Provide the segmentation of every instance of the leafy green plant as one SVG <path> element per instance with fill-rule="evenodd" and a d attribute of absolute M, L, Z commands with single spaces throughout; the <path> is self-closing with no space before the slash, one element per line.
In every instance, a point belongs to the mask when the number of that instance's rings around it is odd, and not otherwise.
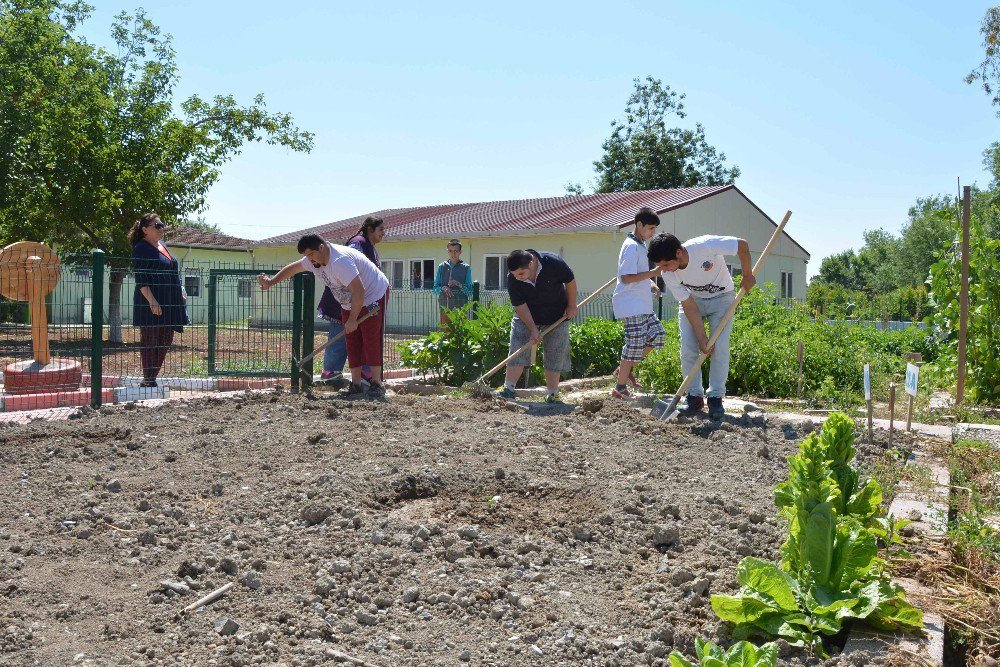
<path fill-rule="evenodd" d="M 572 377 L 586 377 L 610 374 L 618 364 L 624 342 L 624 328 L 621 322 L 592 317 L 587 317 L 582 322 L 570 324 L 570 341 Z"/>
<path fill-rule="evenodd" d="M 703 641 L 700 637 L 695 639 L 697 663 L 689 661 L 679 651 L 674 651 L 669 655 L 670 667 L 776 667 L 778 656 L 776 643 L 768 643 L 758 647 L 752 643 L 745 641 L 738 642 L 726 650 L 710 642 Z"/>
<path fill-rule="evenodd" d="M 847 618 L 859 619 L 879 628 L 917 632 L 922 631 L 922 613 L 907 602 L 900 588 L 890 583 L 878 555 L 875 529 L 883 527 L 876 521 L 882 496 L 880 487 L 872 479 L 860 485 L 858 473 L 849 465 L 854 458 L 852 421 L 845 414 L 832 414 L 820 435 L 811 434 L 801 443 L 799 454 L 789 458 L 790 478 L 775 488 L 775 501 L 788 521 L 788 534 L 782 549 L 780 566 L 753 558 L 743 559 L 737 574 L 741 587 L 736 596 L 713 595 L 712 607 L 721 618 L 735 624 L 734 637 L 743 638 L 756 633 L 783 637 L 796 644 L 810 647 L 823 654 L 822 637 L 837 634 Z"/>
<path fill-rule="evenodd" d="M 968 396 L 978 402 L 990 403 L 1000 400 L 1000 282 L 996 279 L 1000 271 L 1000 239 L 990 238 L 978 214 L 970 219 L 969 304 L 967 362 L 968 366 L 967 385 Z M 943 343 L 943 352 L 936 366 L 937 371 L 949 384 L 955 380 L 960 313 L 961 260 L 957 244 L 950 243 L 940 254 L 940 259 L 932 265 L 930 274 L 931 300 L 937 312 L 928 320 L 933 324 Z M 960 229 L 955 219 L 956 235 Z"/>

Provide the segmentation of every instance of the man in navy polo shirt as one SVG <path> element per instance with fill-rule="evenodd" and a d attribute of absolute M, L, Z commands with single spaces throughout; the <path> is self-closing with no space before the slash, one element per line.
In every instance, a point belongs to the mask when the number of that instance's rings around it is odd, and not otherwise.
<path fill-rule="evenodd" d="M 557 395 L 561 373 L 570 371 L 569 322 L 565 321 L 542 338 L 539 330 L 554 323 L 562 318 L 571 319 L 577 314 L 577 287 L 574 274 L 569 265 L 556 254 L 528 249 L 512 251 L 507 258 L 508 277 L 507 290 L 516 314 L 512 321 L 510 340 L 510 354 L 528 342 L 543 343 L 543 361 L 547 390 L 544 402 L 551 403 L 559 402 Z M 504 387 L 497 393 L 504 399 L 515 399 L 515 384 L 523 369 L 530 361 L 529 351 L 525 350 L 507 364 Z"/>

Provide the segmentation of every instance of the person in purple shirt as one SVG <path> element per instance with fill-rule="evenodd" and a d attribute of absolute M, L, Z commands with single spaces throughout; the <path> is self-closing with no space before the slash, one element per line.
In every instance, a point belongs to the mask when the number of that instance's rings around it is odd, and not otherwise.
<path fill-rule="evenodd" d="M 377 267 L 381 269 L 380 256 L 375 246 L 384 238 L 385 232 L 384 220 L 377 216 L 367 216 L 358 232 L 348 240 L 346 245 L 363 253 Z M 366 365 L 361 370 L 365 381 L 371 383 L 372 374 L 370 367 Z M 324 357 L 324 374 L 326 371 L 326 361 Z M 385 303 L 388 304 L 388 292 L 385 298 Z"/>

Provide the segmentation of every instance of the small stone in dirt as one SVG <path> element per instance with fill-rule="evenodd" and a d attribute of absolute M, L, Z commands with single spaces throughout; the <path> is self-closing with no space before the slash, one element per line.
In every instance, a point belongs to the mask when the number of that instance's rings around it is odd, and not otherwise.
<path fill-rule="evenodd" d="M 356 618 L 359 624 L 369 626 L 375 626 L 378 622 L 378 616 L 369 612 L 360 609 L 356 614 Z"/>
<path fill-rule="evenodd" d="M 757 404 L 750 402 L 744 403 L 743 409 L 744 413 L 747 413 L 755 411 L 760 411 L 761 409 Z"/>
<path fill-rule="evenodd" d="M 762 458 L 769 459 L 770 457 L 770 451 L 767 445 L 761 445 L 757 451 L 757 455 Z"/>
<path fill-rule="evenodd" d="M 923 513 L 918 509 L 911 509 L 908 513 L 906 518 L 912 521 L 921 521 L 923 517 Z"/>
<path fill-rule="evenodd" d="M 572 428 L 566 427 L 563 432 L 563 437 L 566 438 L 572 438 L 575 434 Z"/>
<path fill-rule="evenodd" d="M 333 509 L 325 505 L 319 504 L 308 504 L 301 511 L 301 518 L 305 521 L 307 525 L 315 525 L 321 523 L 327 518 L 333 514 Z"/>
<path fill-rule="evenodd" d="M 251 590 L 258 590 L 262 587 L 263 583 L 261 576 L 257 572 L 251 571 L 240 578 L 240 582 L 245 586 Z"/>
<path fill-rule="evenodd" d="M 349 573 L 351 572 L 351 565 L 349 561 L 343 560 L 333 561 L 330 565 L 330 570 L 333 572 L 338 574 Z"/>
<path fill-rule="evenodd" d="M 420 590 L 416 587 L 409 587 L 403 592 L 402 599 L 403 603 L 409 603 L 417 601 L 420 598 L 421 594 Z"/>
<path fill-rule="evenodd" d="M 590 526 L 584 525 L 577 525 L 572 528 L 573 537 L 578 541 L 583 542 L 590 542 L 593 538 L 593 531 Z"/>
<path fill-rule="evenodd" d="M 235 635 L 238 631 L 240 627 L 238 623 L 228 617 L 219 617 L 214 622 L 214 628 L 217 633 L 222 636 L 228 636 Z"/>
<path fill-rule="evenodd" d="M 469 662 L 471 659 L 471 652 L 468 650 L 464 650 L 459 654 L 458 659 L 462 662 Z"/>
<path fill-rule="evenodd" d="M 672 526 L 668 526 L 660 524 L 654 527 L 652 539 L 654 546 L 671 546 L 678 542 L 680 536 L 678 527 Z"/>
<path fill-rule="evenodd" d="M 505 479 L 506 475 L 506 472 L 501 468 L 497 468 L 495 471 L 494 475 L 497 480 L 501 480 Z"/>
<path fill-rule="evenodd" d="M 695 575 L 685 568 L 677 568 L 671 575 L 671 583 L 677 586 L 679 586 L 695 579 Z"/>
<path fill-rule="evenodd" d="M 138 541 L 140 545 L 147 546 L 151 546 L 156 544 L 157 540 L 156 536 L 153 532 L 149 531 L 143 531 L 138 537 Z"/>
<path fill-rule="evenodd" d="M 105 487 L 107 490 L 113 493 L 118 493 L 122 491 L 122 487 L 121 482 L 117 479 L 113 479 L 108 481 Z"/>
<path fill-rule="evenodd" d="M 759 524 L 765 521 L 766 517 L 764 513 L 756 510 L 749 512 L 748 517 L 749 521 L 754 524 Z"/>
<path fill-rule="evenodd" d="M 336 408 L 331 406 L 327 408 L 326 413 L 326 417 L 329 419 L 335 419 L 339 416 L 339 412 Z"/>
<path fill-rule="evenodd" d="M 532 654 L 539 657 L 544 656 L 545 652 L 541 648 L 536 645 L 532 645 L 528 648 Z"/>
<path fill-rule="evenodd" d="M 599 411 L 604 407 L 604 403 L 603 399 L 594 397 L 584 398 L 581 404 L 582 409 L 586 412 L 591 413 L 595 413 Z"/>
<path fill-rule="evenodd" d="M 178 457 L 177 453 L 173 451 L 167 451 L 164 455 L 164 460 L 167 462 L 173 462 L 177 461 Z"/>
<path fill-rule="evenodd" d="M 479 535 L 477 526 L 471 525 L 467 525 L 460 528 L 458 532 L 459 537 L 468 541 L 473 541 L 478 539 Z"/>
<path fill-rule="evenodd" d="M 324 436 L 324 432 L 316 432 L 311 435 L 307 438 L 307 442 L 311 445 L 316 445 L 322 440 Z"/>

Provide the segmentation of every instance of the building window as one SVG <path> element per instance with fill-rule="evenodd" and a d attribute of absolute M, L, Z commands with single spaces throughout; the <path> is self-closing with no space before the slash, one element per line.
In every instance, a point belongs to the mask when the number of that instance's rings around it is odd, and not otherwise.
<path fill-rule="evenodd" d="M 387 277 L 390 283 L 391 288 L 398 289 L 403 287 L 403 260 L 385 260 L 381 262 L 381 270 Z"/>
<path fill-rule="evenodd" d="M 793 276 L 792 272 L 781 271 L 781 281 L 780 292 L 781 298 L 793 298 Z"/>
<path fill-rule="evenodd" d="M 414 290 L 428 290 L 433 289 L 435 275 L 435 261 L 432 259 L 410 259 L 409 264 L 410 287 Z"/>
<path fill-rule="evenodd" d="M 485 290 L 497 290 L 506 289 L 508 271 L 506 271 L 506 255 L 486 255 L 484 258 L 484 280 L 483 284 Z"/>
<path fill-rule="evenodd" d="M 250 299 L 253 291 L 253 280 L 249 279 L 239 279 L 237 282 L 237 298 L 242 299 Z"/>
<path fill-rule="evenodd" d="M 200 295 L 201 279 L 201 273 L 200 269 L 185 269 L 184 287 L 188 297 L 197 297 Z"/>

